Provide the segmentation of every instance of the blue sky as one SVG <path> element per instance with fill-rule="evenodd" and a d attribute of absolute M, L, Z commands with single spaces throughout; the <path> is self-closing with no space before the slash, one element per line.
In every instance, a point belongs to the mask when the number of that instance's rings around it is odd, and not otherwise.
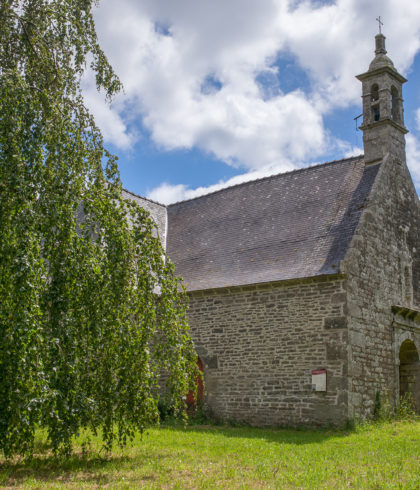
<path fill-rule="evenodd" d="M 123 185 L 133 192 L 167 203 L 188 198 L 243 181 L 322 162 L 362 153 L 362 136 L 353 119 L 361 113 L 361 86 L 354 76 L 365 71 L 374 55 L 374 37 L 378 30 L 377 16 L 382 15 L 388 52 L 396 67 L 409 80 L 404 87 L 405 123 L 410 132 L 407 138 L 407 157 L 410 170 L 420 194 L 420 2 L 409 0 L 341 0 L 334 1 L 258 0 L 102 0 L 95 14 L 99 40 L 126 89 L 107 107 L 102 95 L 96 93 L 93 78 L 89 73 L 84 80 L 85 98 L 104 134 L 106 146 L 118 156 Z"/>

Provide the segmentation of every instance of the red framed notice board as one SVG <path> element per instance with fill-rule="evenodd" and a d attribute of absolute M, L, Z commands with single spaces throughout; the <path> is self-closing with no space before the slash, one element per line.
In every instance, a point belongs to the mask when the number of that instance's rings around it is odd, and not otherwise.
<path fill-rule="evenodd" d="M 312 390 L 315 391 L 326 391 L 327 389 L 327 370 L 325 369 L 315 369 L 317 370 L 312 370 Z"/>

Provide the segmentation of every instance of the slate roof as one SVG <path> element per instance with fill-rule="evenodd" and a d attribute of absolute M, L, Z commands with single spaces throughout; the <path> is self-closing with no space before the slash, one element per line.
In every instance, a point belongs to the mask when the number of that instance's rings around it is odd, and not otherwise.
<path fill-rule="evenodd" d="M 168 206 L 168 233 L 167 252 L 176 267 L 176 273 L 184 278 L 184 283 L 189 291 L 310 277 L 337 273 L 340 269 L 340 263 L 346 253 L 379 168 L 379 164 L 366 166 L 362 156 L 306 168 L 245 183 L 197 198 Z"/>

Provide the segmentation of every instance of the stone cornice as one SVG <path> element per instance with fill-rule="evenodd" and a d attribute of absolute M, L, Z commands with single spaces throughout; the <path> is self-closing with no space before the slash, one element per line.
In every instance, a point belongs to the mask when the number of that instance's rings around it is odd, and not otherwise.
<path fill-rule="evenodd" d="M 362 74 L 356 76 L 357 80 L 363 81 L 367 79 L 375 77 L 382 74 L 387 73 L 396 79 L 401 83 L 403 83 L 407 82 L 407 79 L 401 75 L 394 69 L 388 66 L 386 66 L 370 71 L 368 71 Z"/>
<path fill-rule="evenodd" d="M 394 317 L 394 327 L 399 325 L 407 327 L 411 327 L 416 329 L 420 329 L 420 311 L 415 309 L 398 305 L 394 305 L 391 309 Z"/>
<path fill-rule="evenodd" d="M 199 296 L 223 293 L 228 293 L 240 291 L 255 291 L 271 289 L 275 287 L 285 287 L 293 285 L 317 283 L 347 279 L 347 275 L 344 273 L 335 273 L 333 274 L 326 274 L 317 276 L 313 276 L 305 278 L 295 278 L 278 281 L 274 281 L 250 284 L 246 285 L 229 286 L 187 291 L 188 296 Z"/>
<path fill-rule="evenodd" d="M 393 120 L 389 118 L 388 118 L 383 119 L 369 124 L 363 124 L 358 128 L 362 130 L 362 131 L 374 128 L 381 126 L 390 125 L 404 134 L 406 134 L 409 132 L 406 128 L 406 127 L 402 125 L 397 123 Z"/>

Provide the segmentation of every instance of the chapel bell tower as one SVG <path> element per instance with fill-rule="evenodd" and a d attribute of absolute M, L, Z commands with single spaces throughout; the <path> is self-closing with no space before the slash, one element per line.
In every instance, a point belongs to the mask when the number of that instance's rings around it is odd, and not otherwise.
<path fill-rule="evenodd" d="M 365 163 L 370 164 L 381 161 L 388 154 L 396 162 L 400 164 L 405 160 L 405 134 L 409 131 L 404 127 L 403 109 L 402 86 L 407 80 L 397 72 L 391 59 L 386 56 L 385 37 L 381 32 L 375 36 L 375 57 L 371 63 L 368 71 L 356 77 L 362 82 L 363 116 L 363 124 L 359 127 L 363 132 Z"/>

